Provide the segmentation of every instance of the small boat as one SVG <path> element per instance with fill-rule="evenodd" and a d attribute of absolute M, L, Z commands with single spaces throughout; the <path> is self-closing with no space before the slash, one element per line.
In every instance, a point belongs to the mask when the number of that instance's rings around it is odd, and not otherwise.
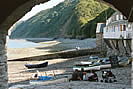
<path fill-rule="evenodd" d="M 93 61 L 89 62 L 91 61 L 82 61 L 78 64 L 77 64 L 74 66 L 73 67 L 74 72 L 76 70 L 82 71 L 81 70 L 82 67 L 85 71 L 94 70 L 98 70 L 102 69 L 111 68 L 111 64 L 109 60 L 109 58 L 98 58 L 100 59 L 96 59 L 96 60 L 92 62 Z"/>
<path fill-rule="evenodd" d="M 92 64 L 92 62 L 86 61 L 82 61 L 80 62 L 76 62 L 75 65 L 78 66 L 90 66 L 88 65 Z"/>
<path fill-rule="evenodd" d="M 123 57 L 118 57 L 119 65 L 122 66 L 128 66 L 126 65 L 130 64 L 130 57 L 125 56 Z"/>
<path fill-rule="evenodd" d="M 39 76 L 39 79 L 37 80 L 44 80 L 42 81 L 50 80 L 53 78 L 50 76 Z"/>
<path fill-rule="evenodd" d="M 111 64 L 106 64 L 102 65 L 98 65 L 100 66 L 100 70 L 101 69 L 111 68 L 112 67 Z"/>
<path fill-rule="evenodd" d="M 76 70 L 77 70 L 81 71 L 82 67 L 85 71 L 96 70 L 100 70 L 100 66 L 96 66 L 88 65 L 76 65 L 74 66 L 73 67 L 74 72 Z"/>
<path fill-rule="evenodd" d="M 102 69 L 111 68 L 111 64 L 104 64 L 100 65 L 96 65 L 94 66 L 95 65 L 85 66 L 79 65 L 81 66 L 77 65 L 79 66 L 75 65 L 77 66 L 73 66 L 73 69 L 74 71 L 77 70 L 81 71 L 82 67 L 85 71 L 93 70 L 97 70 L 97 71 Z"/>
<path fill-rule="evenodd" d="M 32 80 L 31 80 L 28 82 L 32 85 L 36 85 L 36 84 L 40 85 L 44 84 L 44 81 L 49 81 L 49 83 L 52 79 L 53 81 L 53 77 L 49 76 L 39 76 L 38 79 Z"/>
<path fill-rule="evenodd" d="M 80 61 L 82 62 L 77 62 L 73 67 L 74 72 L 76 70 L 77 70 L 81 71 L 82 67 L 84 70 L 85 71 L 96 70 L 94 71 L 100 70 L 100 66 L 93 66 L 94 61 Z"/>
<path fill-rule="evenodd" d="M 87 61 L 82 61 L 79 63 L 84 64 L 89 64 L 87 65 L 93 64 L 93 62 Z"/>
<path fill-rule="evenodd" d="M 43 62 L 45 63 L 35 64 L 25 64 L 25 67 L 29 68 L 27 69 L 36 68 L 40 68 L 47 67 L 48 66 L 48 62 Z"/>
<path fill-rule="evenodd" d="M 110 58 L 100 58 L 100 59 L 96 61 L 91 65 L 96 66 L 100 66 L 100 70 L 101 69 L 111 68 L 111 63 L 109 59 Z"/>
<path fill-rule="evenodd" d="M 89 60 L 94 61 L 99 59 L 99 57 L 97 56 L 90 56 L 88 60 L 91 61 Z"/>
<path fill-rule="evenodd" d="M 110 60 L 108 59 L 110 58 L 100 58 L 100 59 L 92 63 L 94 64 L 92 64 L 93 66 L 102 65 L 111 64 Z"/>

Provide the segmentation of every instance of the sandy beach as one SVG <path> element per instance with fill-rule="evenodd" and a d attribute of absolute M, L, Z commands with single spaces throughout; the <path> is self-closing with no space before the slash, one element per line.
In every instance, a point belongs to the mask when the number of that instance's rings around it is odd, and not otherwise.
<path fill-rule="evenodd" d="M 60 58 L 58 59 L 44 60 L 49 62 L 49 64 L 46 68 L 32 69 L 28 69 L 24 67 L 24 64 L 29 63 L 39 63 L 44 61 L 9 61 L 8 63 L 8 67 L 9 85 L 9 89 L 130 89 L 131 87 L 131 64 L 125 67 L 123 67 L 112 69 L 110 70 L 116 75 L 117 79 L 117 82 L 115 83 L 106 83 L 96 82 L 80 81 L 76 81 L 68 82 L 68 77 L 71 77 L 71 75 L 73 71 L 72 66 L 77 62 L 84 61 L 88 61 L 89 55 L 85 56 L 83 56 L 72 58 Z M 70 50 L 75 49 L 76 45 L 77 46 L 81 48 L 95 48 L 96 46 L 96 40 L 94 39 L 93 38 L 90 42 L 90 39 L 82 40 L 72 40 L 68 39 L 64 40 L 63 39 L 59 39 L 55 41 L 41 42 L 41 44 L 45 44 L 38 47 L 28 48 L 12 48 L 8 49 L 8 60 L 16 58 L 27 57 L 29 56 L 42 55 L 51 53 L 55 53 L 59 51 Z M 56 79 L 51 81 L 40 82 L 40 83 L 35 85 L 35 84 L 29 81 L 29 79 L 32 75 L 32 74 L 36 73 L 37 69 L 42 75 L 49 75 L 54 74 L 56 75 Z M 96 72 L 98 75 L 99 79 L 101 79 L 101 71 Z"/>
<path fill-rule="evenodd" d="M 59 39 L 51 41 L 47 41 L 43 42 L 39 40 L 41 42 L 38 42 L 39 46 L 23 48 L 8 48 L 7 51 L 8 60 L 16 59 L 21 58 L 30 57 L 34 56 L 45 55 L 54 53 L 63 51 L 68 50 L 72 50 L 76 48 L 77 47 L 81 48 L 79 49 L 86 48 L 95 48 L 96 46 L 96 39 L 92 39 L 92 38 L 90 39 L 81 40 L 75 39 Z"/>

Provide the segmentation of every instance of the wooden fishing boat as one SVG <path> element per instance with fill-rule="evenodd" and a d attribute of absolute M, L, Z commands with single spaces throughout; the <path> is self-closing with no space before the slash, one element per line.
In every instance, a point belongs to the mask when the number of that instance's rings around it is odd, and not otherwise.
<path fill-rule="evenodd" d="M 123 57 L 118 57 L 119 65 L 120 66 L 128 66 L 126 65 L 130 64 L 130 57 L 125 56 Z"/>
<path fill-rule="evenodd" d="M 27 69 L 36 68 L 40 68 L 47 67 L 48 66 L 48 62 L 43 62 L 45 63 L 35 64 L 25 64 L 25 67 L 29 68 Z"/>
<path fill-rule="evenodd" d="M 73 66 L 73 69 L 74 71 L 77 70 L 81 71 L 82 67 L 85 71 L 94 70 L 98 70 L 102 69 L 111 68 L 111 64 L 101 64 L 103 65 L 99 65 L 95 66 L 97 65 L 93 66 L 94 65 L 88 66 Z"/>
<path fill-rule="evenodd" d="M 98 65 L 100 66 L 100 70 L 101 69 L 111 68 L 112 67 L 111 64 L 104 64 L 102 65 Z"/>
<path fill-rule="evenodd" d="M 32 80 L 31 80 L 28 82 L 32 85 L 34 85 L 38 84 L 39 85 L 44 84 L 45 81 L 49 81 L 49 83 L 52 79 L 53 81 L 53 77 L 49 76 L 39 76 L 38 79 Z"/>
<path fill-rule="evenodd" d="M 82 61 L 79 63 L 84 64 L 86 65 L 87 63 L 89 65 L 94 63 L 90 61 Z"/>
<path fill-rule="evenodd" d="M 73 67 L 74 72 L 76 70 L 77 70 L 81 71 L 82 67 L 85 71 L 93 70 L 97 70 L 95 71 L 102 69 L 111 68 L 111 64 L 109 60 L 106 58 L 102 58 L 104 59 L 100 59 L 94 62 L 89 62 L 83 61 L 78 64 L 78 63 L 74 66 Z"/>
<path fill-rule="evenodd" d="M 75 66 L 88 66 L 94 63 L 87 61 L 80 61 L 82 62 L 77 62 L 76 61 Z"/>
<path fill-rule="evenodd" d="M 82 71 L 81 70 L 83 67 L 84 71 L 95 70 L 100 70 L 100 66 L 73 66 L 73 70 L 75 71 L 76 70 Z"/>

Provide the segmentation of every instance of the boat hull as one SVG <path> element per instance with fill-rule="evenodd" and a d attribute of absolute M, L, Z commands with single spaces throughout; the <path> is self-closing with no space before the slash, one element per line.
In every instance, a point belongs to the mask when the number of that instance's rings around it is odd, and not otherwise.
<path fill-rule="evenodd" d="M 47 67 L 48 66 L 48 62 L 43 62 L 45 63 L 37 64 L 25 64 L 25 67 L 29 68 L 27 69 L 36 68 L 40 68 Z"/>
<path fill-rule="evenodd" d="M 73 67 L 74 72 L 76 70 L 82 71 L 81 70 L 82 68 L 85 70 L 83 71 L 95 70 L 100 70 L 100 66 L 92 66 L 94 67 Z"/>
<path fill-rule="evenodd" d="M 106 65 L 102 65 L 92 66 L 87 66 L 89 67 L 85 66 L 74 66 L 73 69 L 74 71 L 77 70 L 81 71 L 82 67 L 85 71 L 93 70 L 97 70 L 95 71 L 102 69 L 111 68 L 111 64 L 104 64 Z"/>

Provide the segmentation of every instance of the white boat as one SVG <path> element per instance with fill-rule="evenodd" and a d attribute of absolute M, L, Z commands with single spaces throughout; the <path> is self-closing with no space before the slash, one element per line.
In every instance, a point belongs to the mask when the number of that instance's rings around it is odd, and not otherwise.
<path fill-rule="evenodd" d="M 74 66 L 73 68 L 74 72 L 76 70 L 82 71 L 81 70 L 83 67 L 84 71 L 95 70 L 100 70 L 100 66 L 87 66 L 89 67 L 85 66 Z"/>
<path fill-rule="evenodd" d="M 103 65 L 98 65 L 100 66 L 100 70 L 101 69 L 111 68 L 111 64 L 105 64 Z"/>
<path fill-rule="evenodd" d="M 93 64 L 93 62 L 85 61 L 80 61 L 82 62 L 77 62 L 76 61 L 75 66 L 88 66 L 92 64 Z"/>
<path fill-rule="evenodd" d="M 79 65 L 73 66 L 73 70 L 75 71 L 76 69 L 80 71 L 81 71 L 82 67 L 85 71 L 94 70 L 98 70 L 102 69 L 111 68 L 111 64 L 104 64 L 102 65 L 94 65 L 96 66 L 88 65 L 89 66 Z"/>
<path fill-rule="evenodd" d="M 79 62 L 82 64 L 88 64 L 88 65 L 92 64 L 92 62 L 84 61 Z"/>

